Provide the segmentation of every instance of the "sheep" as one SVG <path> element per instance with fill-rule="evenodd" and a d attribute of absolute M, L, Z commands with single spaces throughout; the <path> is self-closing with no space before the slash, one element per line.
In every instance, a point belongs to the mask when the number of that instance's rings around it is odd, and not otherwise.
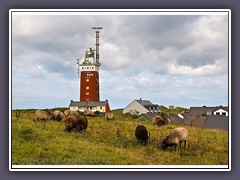
<path fill-rule="evenodd" d="M 94 112 L 88 109 L 85 109 L 84 112 L 84 116 L 89 116 L 94 117 L 95 116 Z"/>
<path fill-rule="evenodd" d="M 168 135 L 162 142 L 162 149 L 165 150 L 168 148 L 166 147 L 173 146 L 174 148 L 175 151 L 178 143 L 179 145 L 180 143 L 180 150 L 181 148 L 181 143 L 184 142 L 184 149 L 186 146 L 186 142 L 188 139 L 188 132 L 185 128 L 179 127 L 174 129 L 168 134 Z"/>
<path fill-rule="evenodd" d="M 57 110 L 55 112 L 54 110 L 53 116 L 54 114 L 54 119 L 58 121 L 61 121 L 62 120 L 64 115 L 61 111 Z"/>
<path fill-rule="evenodd" d="M 76 115 L 74 116 L 80 117 L 80 116 L 77 111 L 71 111 L 69 112 L 69 116 L 72 115 Z"/>
<path fill-rule="evenodd" d="M 66 118 L 69 116 L 70 112 L 70 110 L 66 110 L 65 109 L 64 114 Z"/>
<path fill-rule="evenodd" d="M 152 119 L 152 121 L 153 125 L 162 126 L 167 124 L 167 122 L 160 116 L 154 116 Z"/>
<path fill-rule="evenodd" d="M 84 135 L 88 126 L 88 121 L 86 117 L 82 117 L 84 118 L 79 118 L 80 124 L 80 131 L 83 131 L 84 133 Z"/>
<path fill-rule="evenodd" d="M 106 113 L 105 116 L 106 120 L 114 120 L 114 115 L 111 113 Z"/>
<path fill-rule="evenodd" d="M 35 116 L 38 122 L 39 121 L 44 121 L 44 122 L 48 120 L 54 120 L 54 117 L 52 113 L 48 110 L 38 110 L 35 112 Z M 34 118 L 33 121 L 35 122 Z"/>
<path fill-rule="evenodd" d="M 148 136 L 148 132 L 145 126 L 141 125 L 138 125 L 135 130 L 135 135 L 138 140 L 138 142 L 139 142 L 145 146 L 147 143 L 149 137 Z"/>
<path fill-rule="evenodd" d="M 71 130 L 76 129 L 78 131 L 83 131 L 85 133 L 86 130 L 88 126 L 88 122 L 87 118 L 84 118 L 73 115 L 68 116 L 65 120 L 65 127 L 68 132 L 73 131 Z"/>

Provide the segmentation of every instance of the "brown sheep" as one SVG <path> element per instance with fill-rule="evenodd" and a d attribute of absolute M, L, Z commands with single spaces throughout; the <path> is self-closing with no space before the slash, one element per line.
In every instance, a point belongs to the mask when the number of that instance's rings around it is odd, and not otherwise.
<path fill-rule="evenodd" d="M 44 121 L 44 122 L 48 120 L 54 120 L 54 115 L 48 110 L 38 110 L 35 112 L 35 116 L 37 120 L 38 121 Z"/>
<path fill-rule="evenodd" d="M 162 142 L 162 149 L 165 150 L 168 148 L 166 147 L 173 146 L 176 151 L 177 144 L 180 144 L 180 150 L 181 148 L 181 143 L 184 142 L 184 147 L 186 147 L 186 142 L 188 138 L 188 132 L 185 128 L 180 127 L 173 129 L 169 134 Z"/>
<path fill-rule="evenodd" d="M 55 112 L 54 110 L 53 116 L 54 114 L 54 119 L 57 121 L 61 121 L 62 120 L 64 115 L 61 111 L 57 110 Z"/>
<path fill-rule="evenodd" d="M 65 127 L 68 132 L 69 132 L 75 129 L 78 131 L 83 131 L 85 133 L 86 130 L 88 126 L 88 120 L 86 118 L 82 118 L 74 115 L 72 115 L 68 116 L 65 120 Z"/>
<path fill-rule="evenodd" d="M 138 140 L 138 142 L 142 143 L 144 146 L 146 145 L 149 137 L 148 136 L 148 132 L 145 126 L 141 125 L 138 125 L 135 130 L 135 135 Z"/>
<path fill-rule="evenodd" d="M 88 121 L 86 117 L 82 117 L 84 118 L 79 118 L 80 123 L 80 127 L 81 131 L 83 131 L 85 135 L 86 130 L 88 126 Z"/>
<path fill-rule="evenodd" d="M 105 116 L 106 120 L 114 120 L 114 115 L 111 113 L 106 113 Z"/>
<path fill-rule="evenodd" d="M 154 116 L 152 119 L 152 121 L 153 125 L 162 126 L 167 124 L 166 120 L 165 120 L 160 116 Z"/>

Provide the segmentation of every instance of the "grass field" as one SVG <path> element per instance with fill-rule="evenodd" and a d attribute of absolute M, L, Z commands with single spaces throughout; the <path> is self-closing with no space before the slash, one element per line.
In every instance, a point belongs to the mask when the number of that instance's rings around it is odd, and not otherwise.
<path fill-rule="evenodd" d="M 15 165 L 228 165 L 228 132 L 220 130 L 213 130 L 184 126 L 180 124 L 170 124 L 160 127 L 154 126 L 149 122 L 145 122 L 129 117 L 122 117 L 122 110 L 113 110 L 115 120 L 106 121 L 104 117 L 88 117 L 89 124 L 85 134 L 77 132 L 65 132 L 64 122 L 55 122 L 51 121 L 44 123 L 39 123 L 35 124 L 32 119 L 34 118 L 34 110 L 25 110 L 20 112 L 20 117 L 16 118 L 14 110 L 12 113 L 12 164 Z M 189 140 L 186 147 L 181 156 L 179 150 L 175 151 L 169 147 L 166 152 L 161 149 L 161 142 L 166 135 L 174 128 L 179 126 L 185 127 L 189 132 Z M 136 126 L 142 124 L 150 131 L 150 139 L 146 146 L 139 145 L 135 137 L 134 133 Z"/>

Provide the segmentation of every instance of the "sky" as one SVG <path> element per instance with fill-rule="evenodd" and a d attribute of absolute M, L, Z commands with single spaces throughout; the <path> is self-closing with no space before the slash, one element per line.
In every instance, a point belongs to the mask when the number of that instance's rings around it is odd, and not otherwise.
<path fill-rule="evenodd" d="M 85 52 L 88 47 L 95 47 L 95 31 L 91 29 L 94 25 L 104 27 L 100 32 L 100 101 L 108 99 L 111 109 L 124 108 L 135 99 L 150 100 L 152 103 L 167 106 L 171 105 L 189 108 L 193 106 L 211 106 L 228 105 L 228 67 L 229 63 L 228 54 L 228 15 L 144 15 L 110 15 L 106 14 L 90 15 L 35 15 L 26 13 L 12 16 L 12 56 L 11 60 L 12 109 L 68 107 L 71 100 L 78 101 L 80 97 L 79 79 L 77 72 L 77 60 L 85 56 Z"/>

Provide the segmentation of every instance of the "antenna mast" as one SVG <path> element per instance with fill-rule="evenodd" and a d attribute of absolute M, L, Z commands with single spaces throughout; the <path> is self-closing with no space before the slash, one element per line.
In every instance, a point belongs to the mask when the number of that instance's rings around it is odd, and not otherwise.
<path fill-rule="evenodd" d="M 94 29 L 96 33 L 96 62 L 99 63 L 99 45 L 100 47 L 99 40 L 99 33 L 101 29 L 104 29 L 101 27 L 92 27 L 92 29 Z"/>

